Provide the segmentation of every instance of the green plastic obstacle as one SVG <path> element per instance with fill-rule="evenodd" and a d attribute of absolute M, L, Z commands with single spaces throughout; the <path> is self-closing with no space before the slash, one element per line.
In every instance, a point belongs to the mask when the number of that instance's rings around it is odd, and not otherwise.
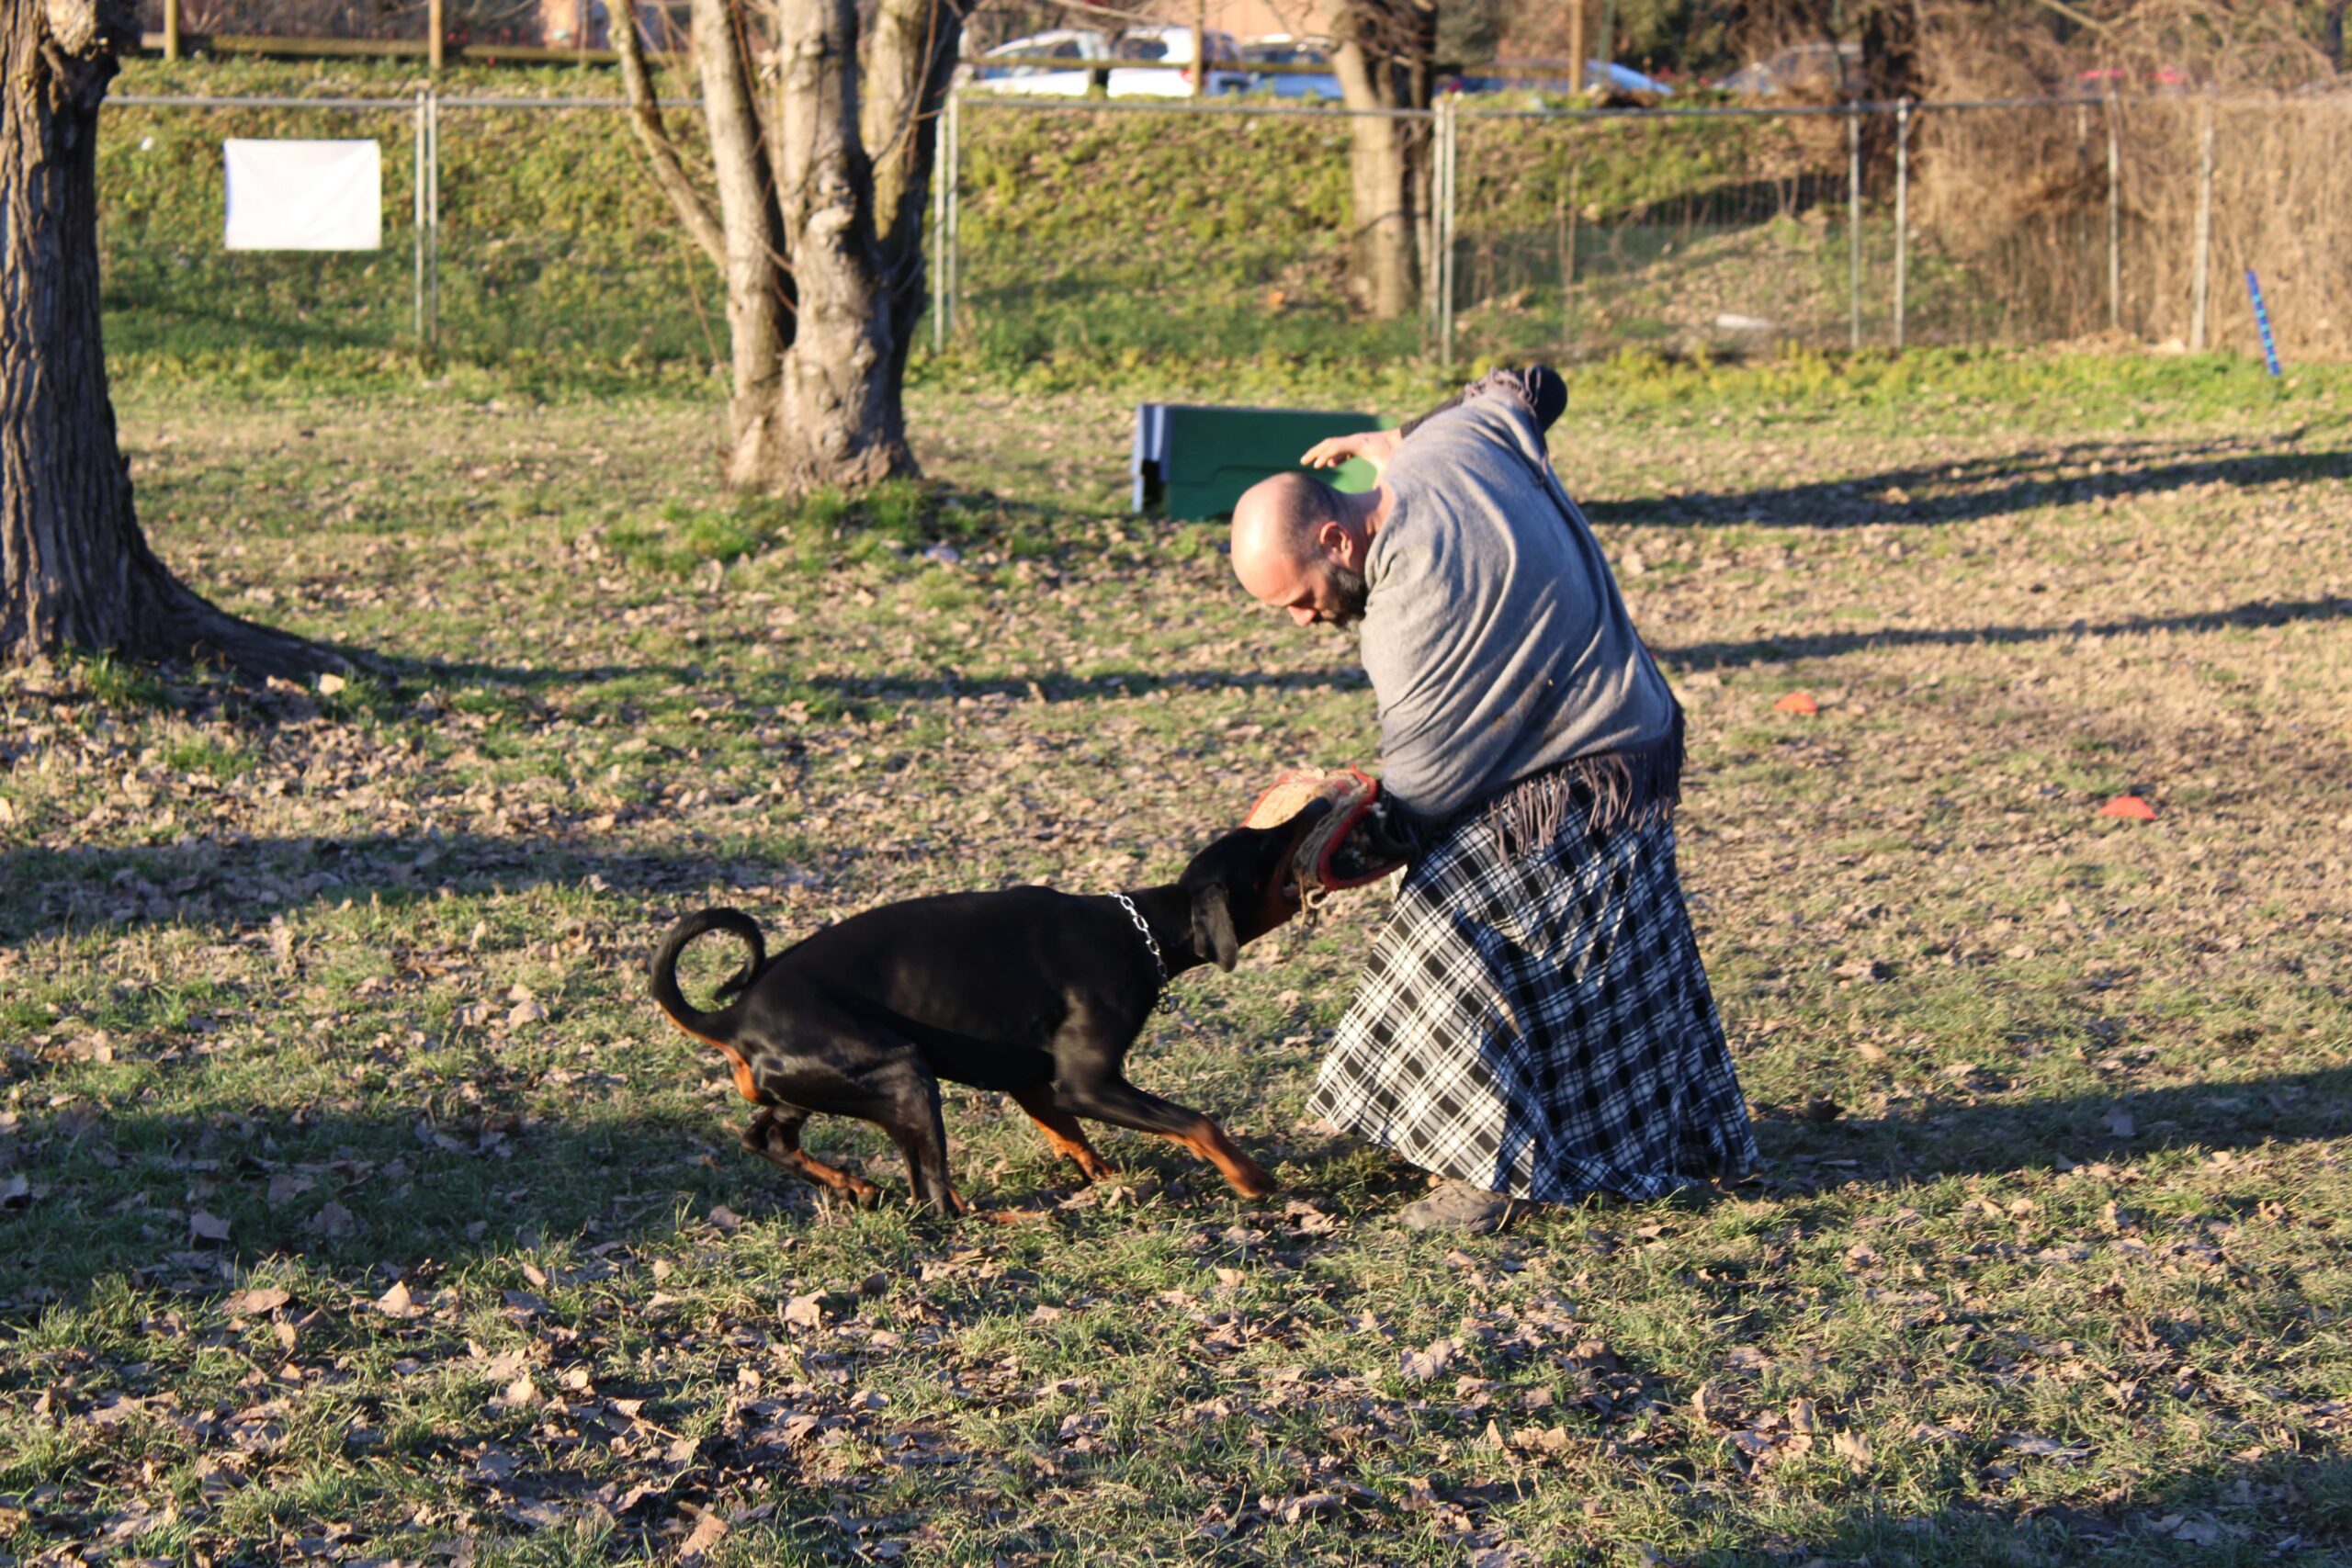
<path fill-rule="evenodd" d="M 1138 406 L 1132 459 L 1134 511 L 1178 520 L 1206 520 L 1230 513 L 1245 489 L 1276 473 L 1300 469 L 1299 457 L 1321 438 L 1393 427 L 1396 422 L 1365 413 L 1167 403 L 1145 403 Z M 1343 491 L 1359 492 L 1371 489 L 1375 479 L 1372 466 L 1352 458 L 1335 470 L 1318 470 L 1318 476 Z"/>

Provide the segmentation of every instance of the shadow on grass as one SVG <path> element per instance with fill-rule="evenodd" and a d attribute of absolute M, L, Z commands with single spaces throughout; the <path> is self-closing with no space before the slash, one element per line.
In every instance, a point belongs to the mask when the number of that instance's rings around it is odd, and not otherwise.
<path fill-rule="evenodd" d="M 235 1098 L 235 1107 L 155 1111 L 132 1102 L 97 1112 L 82 1101 L 23 1113 L 11 1139 L 28 1188 L 13 1199 L 0 1274 L 0 1324 L 85 1297 L 100 1281 L 116 1278 L 197 1295 L 226 1292 L 274 1260 L 298 1260 L 369 1295 L 419 1267 L 436 1276 L 552 1245 L 591 1258 L 755 1219 L 849 1228 L 877 1267 L 935 1257 L 1020 1226 L 1119 1230 L 1194 1223 L 1225 1228 L 1245 1211 L 1265 1216 L 1292 1196 L 1318 1197 L 1311 1182 L 1261 1201 L 1238 1196 L 1203 1162 L 1160 1139 L 1114 1137 L 1118 1177 L 1091 1196 L 1008 1099 L 949 1084 L 946 1109 L 956 1184 L 981 1213 L 943 1219 L 914 1208 L 903 1158 L 875 1127 L 845 1117 L 813 1118 L 807 1146 L 882 1187 L 880 1204 L 863 1212 L 738 1147 L 749 1110 L 730 1094 L 682 1108 L 671 1085 L 664 1110 L 616 1109 L 609 1100 L 551 1116 L 517 1111 L 531 1083 L 461 1052 L 442 1091 L 429 1072 L 412 1103 L 394 1094 L 364 1110 Z M 1376 1215 L 1396 1201 L 1388 1180 L 1364 1182 Z M 1343 1146 L 1292 1163 L 1362 1162 Z M 1127 1207 L 1125 1188 L 1158 1192 L 1148 1211 Z"/>
<path fill-rule="evenodd" d="M 683 685 L 700 682 L 709 672 L 696 666 L 675 664 L 594 664 L 571 667 L 544 665 L 528 668 L 472 660 L 454 660 L 392 654 L 338 645 L 336 650 L 364 668 L 390 678 L 397 685 L 416 687 L 495 685 L 529 691 L 555 687 L 584 686 L 615 680 L 656 679 Z"/>
<path fill-rule="evenodd" d="M 1836 657 L 1855 652 L 1905 647 L 2027 644 L 2082 638 L 2178 632 L 2200 632 L 2352 619 L 2352 599 L 2326 598 L 2297 601 L 2251 601 L 2228 609 L 2163 616 L 2133 616 L 2097 623 L 2080 619 L 2064 626 L 1887 628 L 1870 631 L 1809 633 L 1763 637 L 1741 642 L 1717 642 L 1653 649 L 1658 660 L 1673 673 L 1740 667 L 1759 662 Z"/>
<path fill-rule="evenodd" d="M 1165 671 L 1124 669 L 1082 677 L 1059 671 L 1044 671 L 1033 675 L 967 678 L 946 670 L 931 678 L 891 673 L 867 677 L 812 677 L 801 682 L 811 689 L 854 699 L 933 700 L 963 696 L 1000 695 L 1048 704 L 1128 698 L 1163 692 L 1194 694 L 1236 691 L 1307 692 L 1369 689 L 1369 678 L 1360 667 L 1335 667 L 1319 670 L 1282 671 L 1217 670 Z"/>
<path fill-rule="evenodd" d="M 1871 1564 L 1875 1568 L 2121 1568 L 2251 1563 L 2340 1564 L 2352 1540 L 2352 1462 L 2333 1455 L 2268 1454 L 2258 1460 L 2237 1459 L 2134 1482 L 2135 1499 L 2092 1507 L 2034 1501 L 2030 1493 L 1905 1510 L 1882 1497 L 1870 1497 L 1826 1529 L 1801 1531 L 1803 1551 L 1771 1554 L 1770 1561 Z M 1987 1443 L 1982 1452 L 1953 1451 L 1950 1466 L 1987 1475 L 2023 1471 L 2003 1450 Z M 1760 1561 L 1744 1551 L 1721 1551 L 1696 1557 L 1693 1568 L 1730 1568 Z M 1955 1472 L 1949 1483 L 1955 1491 L 1968 1483 Z"/>
<path fill-rule="evenodd" d="M 809 851 L 786 834 L 772 848 L 717 848 L 689 841 L 674 852 L 608 849 L 586 840 L 423 834 L 245 838 L 146 847 L 17 847 L 0 851 L 0 941 L 19 941 L 62 930 L 176 922 L 249 924 L 319 903 L 370 902 L 394 908 L 433 900 L 444 886 L 463 892 L 514 891 L 551 884 L 639 894 L 700 892 L 715 882 L 748 886 L 806 870 Z"/>
<path fill-rule="evenodd" d="M 1996 457 L 1905 466 L 1866 475 L 1766 489 L 1689 492 L 1670 497 L 1602 500 L 1581 503 L 1589 521 L 1621 525 L 1753 523 L 1780 526 L 1836 527 L 1867 524 L 1927 525 L 1979 521 L 2058 502 L 2070 504 L 2146 496 L 2211 485 L 2250 489 L 2352 478 L 2352 450 L 2199 457 L 2212 448 L 2126 448 L 2103 444 L 2020 451 Z M 1957 485 L 1963 492 L 1895 501 L 1878 499 L 1888 491 L 1944 490 Z M 2060 476 L 2050 470 L 2061 465 L 2079 466 L 2096 460 L 2109 471 Z M 2185 460 L 2146 461 L 2166 452 L 2183 452 Z"/>
<path fill-rule="evenodd" d="M 2248 1149 L 2274 1142 L 2337 1139 L 2352 1134 L 2352 1067 L 2335 1067 L 2248 1080 L 2192 1084 L 1962 1105 L 1928 1102 L 1915 1113 L 1813 1122 L 1785 1112 L 1759 1110 L 1755 1129 L 1768 1165 L 1768 1179 L 1811 1184 L 1922 1180 L 1952 1175 L 1992 1174 L 2137 1157 L 2163 1148 Z"/>

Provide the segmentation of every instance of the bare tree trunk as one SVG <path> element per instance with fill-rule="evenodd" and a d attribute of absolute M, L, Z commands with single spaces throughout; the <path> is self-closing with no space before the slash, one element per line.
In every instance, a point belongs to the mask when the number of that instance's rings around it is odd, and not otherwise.
<path fill-rule="evenodd" d="M 902 395 L 906 363 L 925 299 L 922 231 L 937 125 L 971 0 L 882 0 L 875 6 L 861 83 L 857 0 L 783 0 L 775 7 L 776 96 L 766 125 L 754 90 L 753 8 L 743 0 L 695 0 L 695 55 L 703 87 L 716 177 L 721 270 L 726 285 L 733 364 L 729 484 L 790 494 L 825 487 L 857 488 L 918 470 L 903 433 Z M 652 154 L 656 180 L 694 232 L 710 209 L 689 184 L 661 125 L 639 50 L 620 34 L 631 23 L 625 0 L 615 28 L 639 133 Z"/>
<path fill-rule="evenodd" d="M 0 0 L 0 660 L 21 660 L 66 649 L 113 649 L 141 657 L 215 656 L 255 672 L 291 675 L 346 666 L 335 653 L 226 615 L 181 584 L 151 552 L 136 518 L 129 471 L 119 446 L 101 344 L 95 167 L 98 111 L 120 48 L 137 41 L 135 9 L 121 0 Z"/>
<path fill-rule="evenodd" d="M 860 489 L 883 479 L 916 471 L 887 368 L 894 346 L 873 209 L 875 181 L 859 125 L 855 0 L 797 0 L 782 7 L 780 171 L 785 230 L 791 238 L 800 306 L 796 334 L 782 365 L 777 450 L 757 482 L 795 492 L 828 483 Z"/>
<path fill-rule="evenodd" d="M 777 197 L 777 182 L 761 130 L 749 49 L 749 18 L 726 0 L 693 0 L 692 48 L 699 71 L 721 215 L 724 278 L 732 360 L 728 482 L 756 488 L 776 458 L 780 359 L 793 340 L 789 294 L 793 281 Z"/>
<path fill-rule="evenodd" d="M 1352 223 L 1350 277 L 1364 308 L 1378 320 L 1412 314 L 1419 303 L 1419 246 L 1430 139 L 1427 121 L 1361 113 L 1350 120 Z M 1436 15 L 1433 0 L 1350 0 L 1335 17 L 1334 67 L 1347 107 L 1357 111 L 1425 109 L 1430 106 Z"/>
<path fill-rule="evenodd" d="M 923 232 L 937 152 L 937 127 L 959 54 L 963 22 L 975 1 L 882 0 L 870 25 L 863 85 L 861 132 L 873 174 L 871 209 L 879 241 L 880 281 L 890 321 L 885 355 L 885 391 L 895 418 L 901 406 L 906 367 L 928 299 Z"/>
<path fill-rule="evenodd" d="M 2330 0 L 2324 16 L 2324 48 L 2333 70 L 2340 75 L 2346 67 L 2345 38 L 2347 0 Z"/>

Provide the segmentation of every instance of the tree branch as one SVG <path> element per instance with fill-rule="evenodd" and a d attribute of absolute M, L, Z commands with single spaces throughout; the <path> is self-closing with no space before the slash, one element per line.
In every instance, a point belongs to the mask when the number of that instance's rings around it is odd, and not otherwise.
<path fill-rule="evenodd" d="M 726 265 L 725 243 L 720 224 L 708 201 L 688 177 L 663 119 L 638 33 L 634 0 L 614 0 L 611 32 L 631 109 L 631 122 L 648 155 L 655 183 L 672 203 L 694 241 L 723 276 Z"/>
<path fill-rule="evenodd" d="M 920 248 L 926 192 L 935 160 L 937 117 L 959 54 L 962 28 L 975 0 L 880 0 L 868 34 L 860 133 L 873 172 L 875 220 L 888 273 L 901 276 Z"/>

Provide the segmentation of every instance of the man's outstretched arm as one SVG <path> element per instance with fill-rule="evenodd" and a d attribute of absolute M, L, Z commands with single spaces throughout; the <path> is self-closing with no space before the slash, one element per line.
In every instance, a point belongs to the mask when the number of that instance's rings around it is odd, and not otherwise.
<path fill-rule="evenodd" d="M 1393 430 L 1361 433 L 1321 440 L 1300 459 L 1308 468 L 1334 468 L 1351 458 L 1361 458 L 1372 464 L 1377 477 L 1400 443 L 1429 420 L 1476 396 L 1496 395 L 1515 398 L 1530 410 L 1541 432 L 1546 432 L 1565 410 L 1568 396 L 1564 379 L 1547 365 L 1495 370 L 1444 402 Z"/>
<path fill-rule="evenodd" d="M 1564 379 L 1548 366 L 1540 365 L 1495 370 L 1438 406 L 1399 426 L 1398 438 L 1408 438 L 1422 423 L 1476 396 L 1498 395 L 1513 397 L 1522 402 L 1535 417 L 1539 431 L 1547 432 L 1566 407 L 1567 392 Z"/>

